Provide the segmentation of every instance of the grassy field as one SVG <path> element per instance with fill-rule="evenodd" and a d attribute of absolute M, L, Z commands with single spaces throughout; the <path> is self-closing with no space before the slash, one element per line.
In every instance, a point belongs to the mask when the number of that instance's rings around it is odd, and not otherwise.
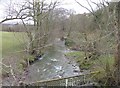
<path fill-rule="evenodd" d="M 1 39 L 0 40 L 2 40 L 2 56 L 4 57 L 12 53 L 16 53 L 15 52 L 23 50 L 25 43 L 26 38 L 25 33 L 15 32 L 17 33 L 13 32 L 2 32 L 2 37 L 0 37 Z"/>
<path fill-rule="evenodd" d="M 1 30 L 0 34 L 1 32 L 0 38 L 1 42 L 0 40 L 0 44 L 2 44 L 2 62 L 7 65 L 11 65 L 17 74 L 19 70 L 20 71 L 19 67 L 20 69 L 20 63 L 25 57 L 26 59 L 26 55 L 27 56 L 25 52 L 23 52 L 26 42 L 24 41 L 27 41 L 27 37 L 25 33 L 23 32 L 2 32 Z M 7 70 L 4 66 L 2 67 L 6 70 Z"/>
<path fill-rule="evenodd" d="M 0 58 L 2 58 L 2 32 L 0 32 Z"/>

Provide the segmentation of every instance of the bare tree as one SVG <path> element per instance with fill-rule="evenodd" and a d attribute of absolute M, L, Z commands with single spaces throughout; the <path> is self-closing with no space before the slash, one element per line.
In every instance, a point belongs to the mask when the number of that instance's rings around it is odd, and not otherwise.
<path fill-rule="evenodd" d="M 18 7 L 19 9 L 15 9 L 14 7 L 12 10 L 9 11 L 10 14 L 3 20 L 0 23 L 6 22 L 4 21 L 15 20 L 15 19 L 18 19 L 21 20 L 24 26 L 26 32 L 29 39 L 28 45 L 26 45 L 27 47 L 26 47 L 27 49 L 26 50 L 29 54 L 35 54 L 38 55 L 38 54 L 41 54 L 42 52 L 41 50 L 42 50 L 42 47 L 44 47 L 45 44 L 44 43 L 46 43 L 44 41 L 48 41 L 46 40 L 47 38 L 46 37 L 48 35 L 49 32 L 48 32 L 48 28 L 49 26 L 47 25 L 50 22 L 48 18 L 50 13 L 51 13 L 52 10 L 54 10 L 54 8 L 58 5 L 58 2 L 56 1 L 55 2 L 50 2 L 50 4 L 48 4 L 45 2 L 45 0 L 39 1 L 39 0 L 32 0 L 33 1 L 25 0 L 25 2 L 23 4 L 19 4 L 19 7 Z M 33 23 L 33 25 L 32 24 L 27 24 L 27 22 L 32 22 Z M 45 23 L 46 25 L 43 24 L 45 22 L 45 20 L 48 20 L 46 21 L 47 23 Z M 32 28 L 29 27 L 30 25 L 32 25 Z M 12 7 L 9 7 L 9 8 L 12 8 Z M 47 28 L 44 27 L 47 26 Z M 12 14 L 11 12 L 13 12 Z M 47 21 L 49 21 L 48 23 Z"/>
<path fill-rule="evenodd" d="M 116 38 L 117 44 L 116 49 L 115 62 L 115 76 L 117 85 L 120 85 L 120 2 L 119 2 L 117 3 L 116 4 L 116 24 L 117 28 L 116 33 Z"/>
<path fill-rule="evenodd" d="M 101 43 L 103 39 L 107 37 L 108 35 L 115 34 L 116 42 L 117 40 L 116 46 L 115 61 L 115 69 L 114 73 L 115 72 L 114 76 L 115 76 L 116 85 L 120 85 L 120 24 L 119 26 L 120 22 L 120 2 L 112 3 L 108 2 L 105 0 L 100 1 L 100 3 L 96 3 L 90 0 L 92 4 L 95 4 L 98 8 L 95 12 L 91 5 L 89 1 L 87 0 L 86 0 L 91 9 L 88 8 L 84 6 L 79 2 L 76 0 L 75 0 L 79 5 L 86 9 L 94 16 L 95 20 L 95 21 L 97 24 L 97 25 L 95 24 L 94 27 L 96 28 L 97 27 L 97 29 L 101 30 L 105 29 L 104 30 L 103 32 L 102 30 L 99 38 L 94 40 L 94 42 L 100 41 L 98 42 Z M 106 53 L 105 50 L 104 52 Z M 95 26 L 96 25 L 97 26 L 95 27 Z"/>

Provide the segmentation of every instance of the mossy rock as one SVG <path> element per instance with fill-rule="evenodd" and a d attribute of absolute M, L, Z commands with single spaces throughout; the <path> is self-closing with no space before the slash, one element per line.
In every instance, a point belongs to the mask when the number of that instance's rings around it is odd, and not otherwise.
<path fill-rule="evenodd" d="M 74 41 L 67 38 L 65 40 L 65 45 L 69 47 L 75 45 L 75 42 Z"/>
<path fill-rule="evenodd" d="M 79 67 L 83 70 L 87 70 L 91 68 L 93 66 L 94 62 L 95 61 L 88 60 L 84 60 L 84 59 L 80 61 L 79 62 Z"/>

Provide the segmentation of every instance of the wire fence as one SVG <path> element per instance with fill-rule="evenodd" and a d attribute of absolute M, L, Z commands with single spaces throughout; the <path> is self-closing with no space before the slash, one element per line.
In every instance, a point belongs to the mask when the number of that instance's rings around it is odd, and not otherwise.
<path fill-rule="evenodd" d="M 27 84 L 27 85 L 34 86 L 77 86 L 88 85 L 88 86 L 92 84 L 95 85 L 94 78 L 94 76 L 98 74 L 100 72 L 98 71 L 94 72 L 92 72 L 80 75 L 67 77 L 63 78 L 52 79 L 48 80 L 39 81 L 30 83 L 31 84 Z"/>

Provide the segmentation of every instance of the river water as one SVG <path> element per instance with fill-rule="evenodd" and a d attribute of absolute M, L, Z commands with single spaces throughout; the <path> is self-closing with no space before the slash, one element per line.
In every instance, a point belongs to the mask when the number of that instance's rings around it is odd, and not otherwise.
<path fill-rule="evenodd" d="M 43 54 L 43 57 L 39 58 L 39 61 L 32 65 L 28 68 L 29 73 L 26 79 L 27 84 L 28 83 L 37 81 L 50 79 L 59 78 L 66 77 L 70 76 L 77 75 L 81 74 L 80 71 L 79 67 L 74 60 L 67 59 L 65 56 L 65 53 L 70 52 L 72 52 L 67 49 L 66 49 L 64 41 L 62 41 L 59 39 L 55 39 L 54 43 L 53 44 L 53 48 L 46 52 L 44 56 Z M 76 70 L 77 70 L 77 72 L 73 71 Z"/>

